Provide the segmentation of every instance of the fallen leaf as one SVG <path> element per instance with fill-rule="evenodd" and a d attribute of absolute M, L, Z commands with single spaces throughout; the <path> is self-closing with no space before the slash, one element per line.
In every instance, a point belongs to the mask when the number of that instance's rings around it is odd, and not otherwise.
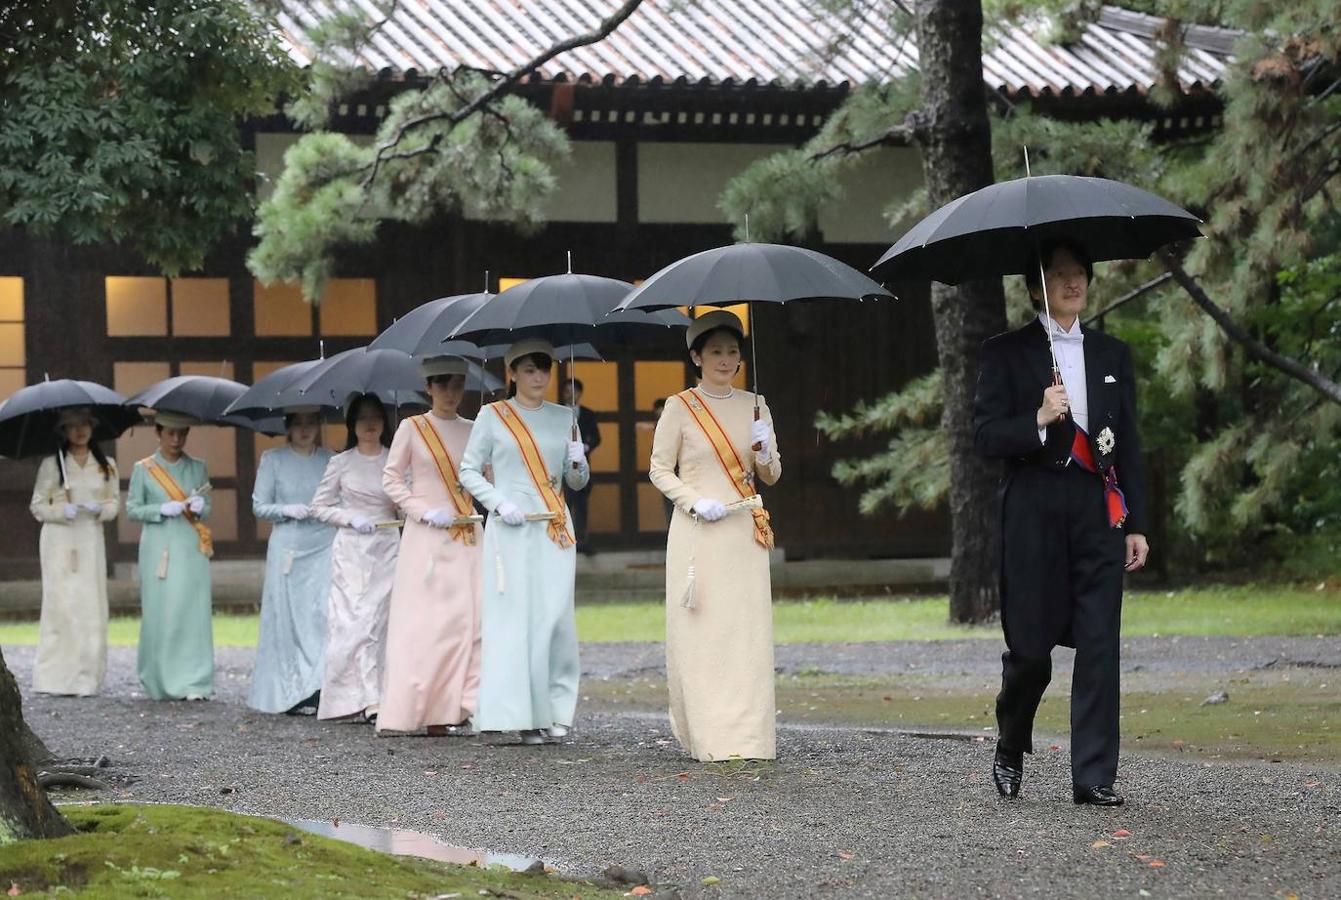
<path fill-rule="evenodd" d="M 21 890 L 16 882 L 11 882 L 11 887 L 7 890 L 7 895 L 12 897 L 21 895 Z"/>
<path fill-rule="evenodd" d="M 340 819 L 336 816 L 332 821 L 332 826 L 338 828 L 340 825 Z"/>
<path fill-rule="evenodd" d="M 894 698 L 890 695 L 884 695 L 881 699 L 885 702 L 892 702 Z"/>
<path fill-rule="evenodd" d="M 675 776 L 678 780 L 682 781 L 686 781 L 690 779 L 690 773 L 686 772 L 680 772 Z"/>
<path fill-rule="evenodd" d="M 711 886 L 720 883 L 720 878 L 716 876 L 708 876 L 702 879 L 701 884 L 705 886 Z"/>
<path fill-rule="evenodd" d="M 1052 751 L 1059 751 L 1061 748 L 1058 744 L 1050 744 L 1048 748 Z"/>
<path fill-rule="evenodd" d="M 851 860 L 855 859 L 855 854 L 851 852 L 843 851 L 839 851 L 838 854 L 839 857 L 844 860 Z"/>
<path fill-rule="evenodd" d="M 1305 787 L 1310 788 L 1316 788 L 1320 786 L 1321 782 L 1315 779 L 1314 780 L 1305 781 Z"/>
<path fill-rule="evenodd" d="M 734 798 L 728 797 L 717 797 L 716 800 L 720 803 L 725 803 L 729 802 Z"/>
<path fill-rule="evenodd" d="M 1186 742 L 1180 739 L 1177 739 L 1172 742 L 1172 746 L 1180 751 L 1184 749 L 1186 745 Z"/>
<path fill-rule="evenodd" d="M 633 896 L 646 896 L 654 893 L 653 889 L 645 885 L 640 885 L 633 888 L 628 895 Z"/>
<path fill-rule="evenodd" d="M 1132 833 L 1124 828 L 1111 833 L 1114 838 L 1123 839 L 1130 837 Z"/>
<path fill-rule="evenodd" d="M 1166 867 L 1166 863 L 1164 861 L 1157 859 L 1153 859 L 1149 864 L 1151 868 L 1161 868 Z"/>
<path fill-rule="evenodd" d="M 1111 842 L 1100 839 L 1101 840 L 1095 840 L 1090 846 L 1097 849 L 1111 846 Z"/>
<path fill-rule="evenodd" d="M 1152 857 L 1148 854 L 1135 854 L 1135 858 L 1141 861 L 1149 861 Z"/>

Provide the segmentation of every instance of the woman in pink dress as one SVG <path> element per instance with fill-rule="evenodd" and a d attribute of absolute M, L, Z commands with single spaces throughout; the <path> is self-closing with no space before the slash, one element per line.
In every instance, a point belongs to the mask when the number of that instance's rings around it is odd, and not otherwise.
<path fill-rule="evenodd" d="M 408 418 L 397 429 L 382 476 L 386 493 L 404 512 L 406 521 L 395 572 L 387 634 L 385 671 L 377 731 L 412 732 L 424 728 L 431 735 L 469 732 L 464 727 L 475 711 L 479 684 L 480 648 L 480 527 L 460 520 L 475 514 L 472 500 L 460 485 L 457 470 L 473 424 L 456 413 L 465 391 L 466 362 L 454 357 L 434 357 L 420 364 L 433 406 L 429 413 Z"/>

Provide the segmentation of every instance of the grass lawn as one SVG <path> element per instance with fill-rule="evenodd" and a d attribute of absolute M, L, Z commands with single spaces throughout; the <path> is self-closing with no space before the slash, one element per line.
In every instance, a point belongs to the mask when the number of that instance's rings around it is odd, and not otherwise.
<path fill-rule="evenodd" d="M 544 875 L 523 875 L 390 855 L 302 832 L 284 823 L 214 810 L 165 805 L 110 805 L 66 806 L 61 810 L 80 833 L 56 840 L 20 842 L 0 847 L 0 880 L 12 896 L 71 893 L 98 898 L 133 897 L 211 898 L 234 897 L 337 898 L 471 896 L 489 895 L 522 898 L 618 898 L 622 893 Z"/>
<path fill-rule="evenodd" d="M 1127 636 L 1176 635 L 1341 635 L 1341 591 L 1304 589 L 1290 586 L 1245 586 L 1128 594 L 1124 603 L 1123 634 Z M 997 625 L 965 627 L 948 624 L 944 597 L 843 602 L 829 600 L 781 601 L 775 604 L 775 632 L 778 643 L 999 638 Z M 583 642 L 658 641 L 664 638 L 664 608 L 658 603 L 586 604 L 577 608 L 578 632 Z M 215 617 L 215 643 L 221 646 L 254 646 L 257 639 L 257 616 L 220 615 Z M 1 622 L 0 644 L 34 644 L 37 639 L 37 623 Z M 138 632 L 138 619 L 117 617 L 110 624 L 110 642 L 114 645 L 135 645 Z"/>

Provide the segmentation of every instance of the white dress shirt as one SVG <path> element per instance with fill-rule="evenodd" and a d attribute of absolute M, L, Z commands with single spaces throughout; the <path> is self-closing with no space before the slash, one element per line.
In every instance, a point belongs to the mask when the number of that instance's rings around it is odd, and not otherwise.
<path fill-rule="evenodd" d="M 1051 329 L 1053 347 L 1063 386 L 1066 390 L 1069 403 L 1069 412 L 1077 426 L 1088 433 L 1088 400 L 1083 339 L 1083 334 L 1078 318 L 1074 321 L 1069 331 L 1062 329 L 1060 324 L 1041 313 L 1038 319 L 1045 329 Z M 1039 429 L 1040 442 L 1046 442 L 1046 429 Z"/>

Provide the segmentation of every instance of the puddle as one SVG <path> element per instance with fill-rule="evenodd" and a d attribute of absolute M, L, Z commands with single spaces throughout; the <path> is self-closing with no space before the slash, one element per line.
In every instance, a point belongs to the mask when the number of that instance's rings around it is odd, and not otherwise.
<path fill-rule="evenodd" d="M 431 835 L 415 831 L 367 826 L 341 822 L 337 825 L 330 821 L 284 819 L 286 823 L 313 834 L 344 841 L 369 849 L 402 856 L 411 856 L 464 865 L 474 865 L 484 868 L 499 865 L 515 871 L 524 871 L 541 860 L 520 855 L 479 850 L 444 843 Z"/>

